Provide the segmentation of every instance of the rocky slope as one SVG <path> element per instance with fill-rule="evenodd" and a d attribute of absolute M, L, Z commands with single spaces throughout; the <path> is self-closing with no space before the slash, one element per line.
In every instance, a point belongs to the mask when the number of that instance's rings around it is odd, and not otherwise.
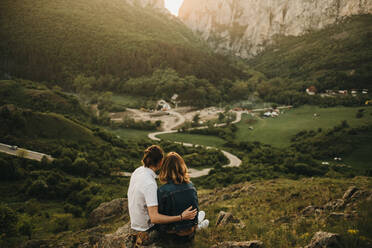
<path fill-rule="evenodd" d="M 250 57 L 262 51 L 266 44 L 272 42 L 274 35 L 298 36 L 312 30 L 318 30 L 328 25 L 336 22 L 347 16 L 362 14 L 372 13 L 372 1 L 368 0 L 256 0 L 185 0 L 180 10 L 179 15 L 182 21 L 188 25 L 191 29 L 200 34 L 218 51 L 231 51 L 237 55 L 246 58 Z"/>

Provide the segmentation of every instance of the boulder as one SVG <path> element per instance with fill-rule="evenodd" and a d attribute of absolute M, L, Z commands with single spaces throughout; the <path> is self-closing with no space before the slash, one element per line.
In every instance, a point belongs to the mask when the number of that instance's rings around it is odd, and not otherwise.
<path fill-rule="evenodd" d="M 121 227 L 114 233 L 105 235 L 101 237 L 96 237 L 99 239 L 90 239 L 90 243 L 92 247 L 97 248 L 132 248 L 134 243 L 135 243 L 135 240 L 132 240 L 133 236 L 131 236 L 130 223 L 127 223 L 125 226 Z"/>
<path fill-rule="evenodd" d="M 212 246 L 211 248 L 261 248 L 263 247 L 263 243 L 261 241 L 255 240 L 253 241 L 236 242 L 232 241 L 222 242 Z"/>
<path fill-rule="evenodd" d="M 345 205 L 345 201 L 342 199 L 338 199 L 331 201 L 324 205 L 324 209 L 329 210 L 335 210 L 343 208 Z"/>
<path fill-rule="evenodd" d="M 315 213 L 316 211 L 316 210 L 320 209 L 319 207 L 310 205 L 308 206 L 301 211 L 301 214 L 305 216 L 309 216 Z"/>
<path fill-rule="evenodd" d="M 216 226 L 223 226 L 230 223 L 239 223 L 240 221 L 238 219 L 234 218 L 234 216 L 229 212 L 220 211 L 220 212 L 217 218 Z"/>
<path fill-rule="evenodd" d="M 354 186 L 350 186 L 352 187 L 349 187 L 347 191 L 344 194 L 342 199 L 346 202 L 347 201 L 351 200 L 357 191 L 359 191 L 359 189 Z"/>
<path fill-rule="evenodd" d="M 349 216 L 344 213 L 338 212 L 331 212 L 328 217 L 328 218 L 333 219 L 337 220 L 336 219 L 346 218 Z"/>
<path fill-rule="evenodd" d="M 336 248 L 341 247 L 339 240 L 340 238 L 338 234 L 331 233 L 319 231 L 320 232 L 315 233 L 309 245 L 305 246 L 305 248 Z"/>
<path fill-rule="evenodd" d="M 89 226 L 94 226 L 102 223 L 113 218 L 124 215 L 127 211 L 127 199 L 123 198 L 119 198 L 111 201 L 112 202 L 108 202 L 100 204 L 99 207 L 92 211 L 92 212 L 89 217 L 88 222 Z"/>

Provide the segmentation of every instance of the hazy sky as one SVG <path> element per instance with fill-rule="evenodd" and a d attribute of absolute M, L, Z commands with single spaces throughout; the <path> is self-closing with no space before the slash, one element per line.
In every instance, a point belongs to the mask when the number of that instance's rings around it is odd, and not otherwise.
<path fill-rule="evenodd" d="M 171 12 L 175 15 L 178 15 L 178 11 L 182 4 L 183 0 L 165 0 L 165 7 Z"/>

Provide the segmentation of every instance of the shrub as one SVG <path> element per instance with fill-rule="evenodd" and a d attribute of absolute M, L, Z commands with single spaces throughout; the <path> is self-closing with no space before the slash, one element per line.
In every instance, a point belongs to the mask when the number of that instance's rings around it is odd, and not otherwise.
<path fill-rule="evenodd" d="M 56 216 L 53 220 L 52 222 L 53 226 L 53 232 L 56 233 L 57 233 L 69 230 L 71 222 L 71 216 L 67 215 L 64 215 L 60 216 Z"/>
<path fill-rule="evenodd" d="M 82 216 L 82 212 L 83 212 L 82 208 L 78 207 L 68 203 L 67 202 L 64 206 L 64 211 L 67 213 L 69 213 L 73 214 L 74 217 L 80 217 Z"/>
<path fill-rule="evenodd" d="M 35 181 L 34 181 L 31 185 L 27 190 L 27 194 L 30 196 L 40 198 L 45 198 L 45 197 L 48 192 L 48 186 L 45 182 L 44 180 L 39 179 Z"/>
<path fill-rule="evenodd" d="M 6 205 L 5 204 L 1 204 L 0 207 L 0 232 L 1 234 L 5 234 L 6 237 L 13 236 L 15 236 L 17 233 L 17 226 L 18 218 L 16 213 L 10 208 Z"/>

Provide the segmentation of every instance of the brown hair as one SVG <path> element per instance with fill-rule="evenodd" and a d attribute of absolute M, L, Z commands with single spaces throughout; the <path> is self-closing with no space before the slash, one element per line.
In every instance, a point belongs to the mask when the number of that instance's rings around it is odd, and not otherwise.
<path fill-rule="evenodd" d="M 156 145 L 153 145 L 149 147 L 144 151 L 144 155 L 142 161 L 142 162 L 145 167 L 155 166 L 163 159 L 164 155 L 163 151 L 160 147 Z"/>
<path fill-rule="evenodd" d="M 188 170 L 183 158 L 178 154 L 175 152 L 171 152 L 169 153 L 168 153 L 164 160 L 161 170 L 159 174 L 159 178 L 160 182 L 165 183 L 169 181 L 173 181 L 174 184 L 189 183 L 190 182 L 190 178 L 188 172 Z"/>

